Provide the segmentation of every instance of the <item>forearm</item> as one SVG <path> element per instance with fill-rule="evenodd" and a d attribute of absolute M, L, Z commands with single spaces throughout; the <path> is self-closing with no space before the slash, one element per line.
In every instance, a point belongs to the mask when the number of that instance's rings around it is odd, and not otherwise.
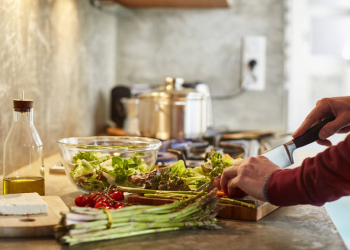
<path fill-rule="evenodd" d="M 300 167 L 293 169 L 280 170 L 273 172 L 268 181 L 266 188 L 266 193 L 267 197 L 272 204 L 283 206 L 302 204 L 322 205 L 326 202 L 335 200 L 343 196 L 350 195 L 350 135 L 344 141 L 335 146 L 329 148 L 315 157 L 305 159 Z"/>

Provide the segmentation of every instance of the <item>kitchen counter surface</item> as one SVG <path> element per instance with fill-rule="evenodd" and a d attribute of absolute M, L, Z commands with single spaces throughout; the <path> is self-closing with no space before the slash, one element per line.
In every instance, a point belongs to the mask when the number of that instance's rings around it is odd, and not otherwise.
<path fill-rule="evenodd" d="M 218 224 L 223 228 L 220 230 L 185 230 L 138 236 L 110 241 L 104 241 L 93 243 L 87 243 L 70 247 L 60 245 L 52 238 L 15 238 L 0 239 L 0 243 L 1 249 L 24 249 L 28 250 L 53 249 L 121 249 L 145 250 L 150 249 L 154 250 L 159 249 L 233 249 L 249 250 L 258 249 L 347 249 L 344 244 L 332 221 L 324 207 L 303 206 L 288 207 L 280 208 L 260 220 L 256 222 L 225 220 L 220 220 Z M 74 205 L 74 198 L 80 194 L 67 178 L 64 174 L 49 174 L 49 167 L 60 160 L 58 153 L 45 159 L 46 173 L 46 195 L 59 195 L 68 206 Z"/>

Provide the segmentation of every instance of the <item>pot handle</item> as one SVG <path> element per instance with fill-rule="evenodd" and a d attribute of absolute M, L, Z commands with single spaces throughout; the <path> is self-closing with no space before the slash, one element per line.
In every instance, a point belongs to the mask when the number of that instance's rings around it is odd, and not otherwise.
<path fill-rule="evenodd" d="M 167 149 L 167 151 L 176 155 L 178 159 L 179 160 L 183 160 L 186 168 L 187 168 L 186 162 L 186 158 L 185 156 L 181 151 L 172 149 Z"/>
<path fill-rule="evenodd" d="M 156 105 L 155 103 L 155 111 L 157 112 L 161 112 L 166 113 L 164 109 L 160 107 L 161 106 L 157 103 Z"/>
<path fill-rule="evenodd" d="M 155 104 L 155 111 L 159 112 L 160 110 L 161 109 L 159 104 Z"/>

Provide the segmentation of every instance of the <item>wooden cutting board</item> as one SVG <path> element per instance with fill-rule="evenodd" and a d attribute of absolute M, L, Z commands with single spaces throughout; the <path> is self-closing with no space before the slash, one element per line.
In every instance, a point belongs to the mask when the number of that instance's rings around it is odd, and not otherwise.
<path fill-rule="evenodd" d="M 47 213 L 43 214 L 31 215 L 20 215 L 12 216 L 0 215 L 0 238 L 11 237 L 31 237 L 50 236 L 54 236 L 54 226 L 58 224 L 61 217 L 60 213 L 69 210 L 65 204 L 60 197 L 56 196 L 41 196 L 48 205 L 48 209 Z"/>
<path fill-rule="evenodd" d="M 278 207 L 266 202 L 259 201 L 252 198 L 248 199 L 241 200 L 247 203 L 255 204 L 256 208 L 249 208 L 237 205 L 229 204 L 220 204 L 225 207 L 219 211 L 218 216 L 219 217 L 227 219 L 243 220 L 250 221 L 257 221 L 278 208 Z M 156 206 L 172 203 L 176 200 L 167 199 L 151 198 L 143 196 L 139 194 L 135 194 L 128 197 L 128 203 L 146 205 L 154 205 Z"/>

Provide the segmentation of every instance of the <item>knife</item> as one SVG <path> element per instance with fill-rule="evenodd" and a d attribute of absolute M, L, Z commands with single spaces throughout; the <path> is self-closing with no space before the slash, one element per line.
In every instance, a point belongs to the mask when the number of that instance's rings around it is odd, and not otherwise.
<path fill-rule="evenodd" d="M 219 179 L 221 178 L 221 174 L 216 177 L 212 179 L 205 183 L 196 190 L 196 192 L 199 192 L 203 190 L 206 191 L 211 187 L 215 179 L 215 178 L 219 178 Z"/>
<path fill-rule="evenodd" d="M 267 152 L 261 155 L 267 157 L 271 161 L 282 169 L 288 167 L 294 163 L 293 157 L 293 153 L 295 149 L 302 147 L 316 141 L 316 140 L 320 139 L 318 135 L 321 129 L 329 122 L 334 120 L 336 118 L 330 118 L 324 120 L 308 129 L 304 134 L 282 145 Z"/>

